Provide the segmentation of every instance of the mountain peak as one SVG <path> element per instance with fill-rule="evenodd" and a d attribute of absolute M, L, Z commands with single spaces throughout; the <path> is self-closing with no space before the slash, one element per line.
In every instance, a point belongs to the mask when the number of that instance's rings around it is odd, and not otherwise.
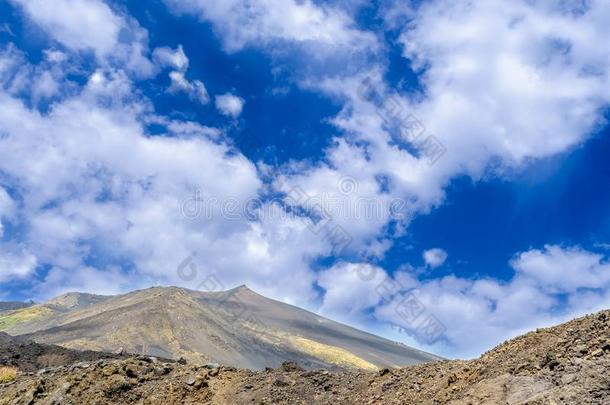
<path fill-rule="evenodd" d="M 250 293 L 257 294 L 245 284 L 243 284 L 236 287 L 224 290 L 211 290 L 209 291 L 205 289 L 192 290 L 187 288 L 176 286 L 157 286 L 146 289 L 139 291 L 155 290 L 163 292 L 174 293 L 196 293 L 194 292 L 203 293 Z"/>
<path fill-rule="evenodd" d="M 260 294 L 250 288 L 245 284 L 243 284 L 226 291 L 225 292 L 229 294 L 245 295 L 255 297 L 260 297 L 267 298 Z"/>
<path fill-rule="evenodd" d="M 261 295 L 243 284 L 227 290 L 210 292 L 193 290 L 177 287 L 159 287 L 108 297 L 69 294 L 53 301 L 55 305 L 44 304 L 45 311 L 32 320 L 26 320 L 6 330 L 17 335 L 26 334 L 43 342 L 53 342 L 68 346 L 77 344 L 79 348 L 102 348 L 108 352 L 121 348 L 133 353 L 148 353 L 158 357 L 173 358 L 183 357 L 194 362 L 209 362 L 258 369 L 277 366 L 287 360 L 299 362 L 309 368 L 332 368 L 339 367 L 372 369 L 437 360 L 437 357 L 349 327 L 326 319 L 307 311 Z"/>
<path fill-rule="evenodd" d="M 74 292 L 69 292 L 58 296 L 46 302 L 45 305 L 59 309 L 81 308 L 101 301 L 109 296 L 98 295 L 86 293 Z"/>

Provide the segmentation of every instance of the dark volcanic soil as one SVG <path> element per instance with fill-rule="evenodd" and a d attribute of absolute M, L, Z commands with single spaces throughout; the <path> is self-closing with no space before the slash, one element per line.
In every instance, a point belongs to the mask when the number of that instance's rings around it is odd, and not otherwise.
<path fill-rule="evenodd" d="M 552 328 L 538 330 L 505 343 L 473 361 L 445 361 L 377 372 L 349 371 L 334 373 L 322 370 L 306 371 L 289 362 L 277 369 L 257 372 L 213 365 L 203 367 L 168 362 L 153 358 L 97 359 L 84 360 L 75 355 L 79 362 L 31 373 L 22 372 L 14 382 L 0 386 L 0 404 L 196 404 L 456 404 L 610 404 L 610 311 L 604 311 Z M 16 359 L 18 367 L 44 363 L 31 359 L 22 364 Z M 3 343 L 0 339 L 0 346 L 12 345 L 16 343 Z"/>
<path fill-rule="evenodd" d="M 6 333 L 0 332 L 0 366 L 14 366 L 23 372 L 34 372 L 44 368 L 49 368 L 69 365 L 79 361 L 95 361 L 101 359 L 117 359 L 126 358 L 129 356 L 109 353 L 105 353 L 90 351 L 76 351 L 64 348 L 59 346 L 39 344 L 34 342 L 12 337 Z"/>

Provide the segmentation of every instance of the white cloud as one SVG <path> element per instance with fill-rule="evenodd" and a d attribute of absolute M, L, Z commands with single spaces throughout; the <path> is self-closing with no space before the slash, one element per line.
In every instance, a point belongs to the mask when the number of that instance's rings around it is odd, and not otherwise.
<path fill-rule="evenodd" d="M 419 280 L 412 272 L 400 271 L 390 278 L 383 269 L 375 267 L 376 272 L 366 270 L 357 280 L 349 270 L 363 265 L 353 263 L 337 266 L 320 274 L 321 284 L 327 291 L 321 309 L 328 307 L 326 296 L 333 308 L 340 308 L 353 319 L 363 319 L 374 309 L 373 320 L 390 322 L 417 336 L 419 326 L 429 314 L 435 317 L 447 328 L 442 338 L 431 347 L 423 341 L 415 342 L 422 348 L 450 356 L 474 357 L 505 340 L 539 327 L 549 326 L 583 314 L 600 310 L 610 305 L 610 267 L 609 258 L 577 247 L 565 248 L 557 246 L 546 246 L 540 250 L 536 249 L 517 254 L 511 264 L 515 271 L 513 277 L 506 281 L 488 278 L 473 280 L 450 276 L 434 279 Z M 398 309 L 405 298 L 414 296 L 423 305 L 424 311 L 421 317 L 406 317 Z M 386 280 L 385 288 L 381 287 L 379 279 Z M 348 311 L 350 307 L 355 308 L 360 314 Z M 477 332 L 477 339 L 472 339 L 473 330 Z M 402 335 L 402 340 L 414 341 Z"/>
<path fill-rule="evenodd" d="M 15 47 L 11 42 L 5 47 L 0 48 L 0 83 L 6 92 L 15 95 L 20 93 L 29 86 L 30 78 L 32 71 L 31 67 L 27 66 L 25 62 L 25 58 L 22 52 Z"/>
<path fill-rule="evenodd" d="M 582 288 L 599 288 L 610 284 L 610 264 L 603 263 L 604 256 L 586 251 L 579 248 L 571 248 L 567 249 L 557 246 L 547 246 L 542 250 L 532 250 L 520 254 L 511 263 L 520 275 L 533 279 L 539 287 L 552 293 L 573 292 Z"/>
<path fill-rule="evenodd" d="M 92 51 L 100 62 L 107 64 L 117 62 L 126 68 L 142 77 L 153 75 L 153 66 L 146 56 L 148 52 L 148 34 L 138 23 L 135 19 L 117 14 L 103 0 L 58 0 L 51 2 L 43 0 L 10 0 L 15 4 L 20 6 L 31 20 L 38 25 L 52 38 L 70 50 L 78 52 L 83 51 Z"/>
<path fill-rule="evenodd" d="M 456 176 L 467 175 L 475 181 L 492 176 L 503 176 L 523 167 L 533 160 L 552 156 L 569 150 L 584 141 L 604 120 L 602 111 L 610 102 L 610 57 L 597 44 L 609 35 L 606 22 L 610 15 L 610 6 L 604 2 L 592 2 L 585 13 L 576 13 L 551 7 L 552 2 L 516 2 L 506 1 L 478 2 L 438 0 L 424 3 L 417 9 L 408 9 L 409 21 L 399 39 L 405 53 L 420 76 L 422 88 L 421 95 L 406 94 L 390 89 L 384 79 L 385 71 L 382 66 L 372 64 L 356 73 L 325 77 L 313 76 L 299 81 L 300 86 L 320 91 L 345 103 L 343 109 L 331 122 L 344 133 L 343 139 L 336 139 L 326 151 L 326 157 L 313 167 L 299 163 L 285 170 L 290 173 L 299 172 L 283 183 L 303 186 L 310 195 L 335 195 L 344 200 L 357 196 L 382 201 L 402 200 L 404 218 L 398 230 L 404 232 L 412 216 L 426 214 L 444 201 L 446 187 Z M 426 153 L 415 153 L 413 144 L 405 136 L 406 118 L 411 114 L 423 125 L 421 140 L 433 135 L 447 151 L 432 165 Z M 391 216 L 381 220 L 347 221 L 341 223 L 358 242 L 373 243 Z M 360 186 L 354 195 L 343 197 L 336 190 L 336 181 L 344 176 L 354 177 Z M 366 79 L 384 102 L 381 107 L 361 96 Z M 401 21 L 393 12 L 387 15 L 393 28 Z M 388 178 L 386 190 L 376 186 L 378 177 Z"/>
<path fill-rule="evenodd" d="M 202 104 L 207 104 L 209 101 L 209 96 L 205 85 L 199 80 L 188 81 L 183 72 L 173 71 L 168 74 L 171 80 L 171 84 L 167 91 L 174 93 L 185 93 L 193 100 L 197 101 Z"/>
<path fill-rule="evenodd" d="M 36 263 L 3 273 L 7 282 L 27 273 L 31 292 L 40 299 L 69 288 L 93 292 L 131 289 L 159 283 L 198 288 L 208 275 L 215 274 L 226 289 L 244 282 L 264 294 L 291 302 L 307 303 L 317 295 L 312 286 L 316 278 L 309 265 L 313 258 L 331 253 L 327 242 L 308 230 L 303 219 L 286 213 L 280 205 L 269 202 L 260 209 L 267 214 L 258 219 L 245 216 L 243 203 L 258 197 L 263 185 L 254 165 L 224 142 L 219 132 L 196 123 L 168 119 L 155 115 L 149 102 L 135 91 L 130 76 L 121 71 L 97 69 L 83 87 L 55 103 L 43 114 L 6 90 L 13 87 L 14 69 L 6 77 L 0 74 L 0 133 L 0 168 L 3 186 L 14 187 L 20 206 L 16 225 L 25 229 L 23 233 L 6 235 L 8 242 L 23 245 L 36 254 Z M 178 265 L 192 253 L 199 272 L 194 279 L 181 279 L 177 271 Z M 201 213 L 193 218 L 183 215 L 184 204 L 193 198 L 196 190 L 201 190 Z M 166 127 L 168 137 L 151 135 L 144 130 L 151 121 Z M 101 268 L 93 268 L 91 262 L 96 256 L 118 261 Z M 36 265 L 54 268 L 48 274 L 36 272 Z M 119 283 L 112 290 L 112 281 L 119 265 L 123 270 L 115 275 Z M 36 69 L 26 66 L 26 73 Z"/>
<path fill-rule="evenodd" d="M 245 100 L 242 98 L 229 93 L 224 94 L 215 96 L 215 101 L 217 109 L 223 114 L 231 117 L 236 118 L 241 114 Z"/>
<path fill-rule="evenodd" d="M 320 273 L 318 277 L 318 285 L 325 290 L 322 303 L 319 312 L 332 318 L 353 324 L 364 321 L 364 314 L 366 310 L 375 307 L 379 302 L 379 294 L 372 286 L 377 286 L 384 281 L 385 273 L 374 266 L 366 264 L 340 263 Z"/>
<path fill-rule="evenodd" d="M 59 93 L 59 84 L 56 78 L 52 72 L 48 71 L 44 71 L 37 79 L 32 85 L 32 97 L 36 104 L 38 100 L 46 98 L 46 99 L 50 98 Z"/>
<path fill-rule="evenodd" d="M 184 52 L 182 45 L 179 45 L 176 51 L 169 47 L 159 47 L 154 49 L 153 54 L 153 60 L 161 67 L 169 67 L 176 70 L 180 71 L 184 71 L 188 68 L 189 62 L 188 58 Z"/>
<path fill-rule="evenodd" d="M 171 120 L 160 117 L 153 117 L 150 121 L 167 127 L 170 132 L 179 136 L 187 137 L 194 136 L 199 136 L 212 139 L 219 139 L 223 133 L 219 129 L 202 125 L 198 123 L 190 121 Z"/>
<path fill-rule="evenodd" d="M 42 0 L 11 0 L 22 7 L 28 16 L 38 24 L 54 38 L 70 49 L 79 50 L 92 50 L 101 55 L 107 56 L 111 53 L 119 40 L 119 34 L 123 24 L 122 19 L 113 12 L 102 0 L 60 0 L 49 2 Z"/>
<path fill-rule="evenodd" d="M 54 49 L 47 49 L 43 52 L 44 54 L 46 59 L 51 62 L 56 63 L 60 63 L 64 62 L 69 59 L 67 54 L 61 51 Z"/>
<path fill-rule="evenodd" d="M 47 101 L 60 97 L 62 92 L 69 93 L 72 88 L 71 83 L 65 81 L 66 75 L 75 71 L 75 67 L 67 64 L 63 53 L 53 50 L 45 50 L 43 59 L 37 66 L 32 66 L 26 63 L 25 55 L 11 43 L 0 48 L 0 84 L 11 94 L 29 98 L 34 105 L 38 105 L 43 100 Z"/>
<path fill-rule="evenodd" d="M 174 50 L 168 47 L 162 47 L 156 48 L 153 52 L 153 59 L 157 66 L 162 69 L 171 67 L 172 71 L 168 74 L 171 81 L 168 91 L 175 94 L 184 93 L 188 95 L 190 99 L 198 102 L 201 104 L 207 104 L 210 98 L 206 88 L 203 82 L 199 80 L 189 81 L 185 76 L 187 70 L 189 65 L 189 60 L 184 51 L 181 44 Z"/>
<path fill-rule="evenodd" d="M 1 240 L 4 234 L 3 220 L 11 219 L 15 215 L 16 207 L 14 202 L 10 196 L 4 188 L 0 186 L 0 238 Z"/>
<path fill-rule="evenodd" d="M 164 0 L 176 13 L 185 13 L 195 15 L 203 20 L 212 22 L 216 30 L 220 35 L 227 50 L 236 51 L 248 45 L 269 45 L 280 40 L 304 44 L 313 43 L 312 51 L 323 52 L 325 46 L 335 50 L 343 48 L 360 49 L 376 44 L 374 36 L 356 29 L 350 17 L 338 9 L 327 6 L 318 5 L 310 0 L 301 1 L 287 0 L 279 2 L 271 0 L 256 0 L 252 1 L 236 0 L 228 0 L 220 2 L 211 2 L 203 0 Z"/>
<path fill-rule="evenodd" d="M 426 264 L 427 265 L 432 268 L 436 268 L 442 266 L 445 262 L 448 256 L 447 252 L 442 249 L 438 248 L 433 248 L 423 252 L 422 256 Z"/>
<path fill-rule="evenodd" d="M 30 275 L 35 269 L 37 264 L 37 260 L 35 256 L 29 252 L 24 247 L 12 244 L 0 243 L 0 282 L 10 281 L 16 279 L 22 279 Z"/>
<path fill-rule="evenodd" d="M 141 281 L 133 274 L 126 273 L 115 267 L 111 267 L 98 269 L 87 266 L 69 270 L 56 267 L 50 269 L 45 279 L 45 290 L 38 293 L 41 298 L 55 297 L 70 292 L 89 292 L 101 295 L 111 295 L 123 293 L 132 289 L 134 285 L 141 285 Z M 149 284 L 144 287 L 150 287 Z"/>
<path fill-rule="evenodd" d="M 600 109 L 610 101 L 610 57 L 594 44 L 610 33 L 606 20 L 610 13 L 608 2 L 592 1 L 587 12 L 580 15 L 552 6 L 555 2 L 518 2 L 508 1 L 478 2 L 437 0 L 423 5 L 412 24 L 401 36 L 405 54 L 423 74 L 426 98 L 423 102 L 411 105 L 415 113 L 449 150 L 443 164 L 453 166 L 453 170 L 465 169 L 476 176 L 489 162 L 490 157 L 497 156 L 507 165 L 520 165 L 528 159 L 549 156 L 563 151 L 581 142 L 602 119 Z"/>
<path fill-rule="evenodd" d="M 151 103 L 136 92 L 127 70 L 145 76 L 170 67 L 171 91 L 182 92 L 203 103 L 209 99 L 202 81 L 185 79 L 188 60 L 182 48 L 158 48 L 152 53 L 157 68 L 147 59 L 147 34 L 136 21 L 115 11 L 99 0 L 45 2 L 15 0 L 29 17 L 69 51 L 94 51 L 99 65 L 85 86 L 63 96 L 43 115 L 19 97 L 51 98 L 64 78 L 50 69 L 29 66 L 11 45 L 0 54 L 0 168 L 3 186 L 17 185 L 21 224 L 27 230 L 22 239 L 1 246 L 4 280 L 35 275 L 36 264 L 52 266 L 54 270 L 34 283 L 40 294 L 52 294 L 64 288 L 112 290 L 115 276 L 123 290 L 159 281 L 196 288 L 206 275 L 217 273 L 227 287 L 246 282 L 264 294 L 300 304 L 315 299 L 314 281 L 325 289 L 322 311 L 362 322 L 372 310 L 378 319 L 401 323 L 393 308 L 401 293 L 386 303 L 354 275 L 355 264 L 343 263 L 316 275 L 310 267 L 311 260 L 332 253 L 331 243 L 308 230 L 302 218 L 287 214 L 278 204 L 266 204 L 264 209 L 275 214 L 257 220 L 227 217 L 233 203 L 257 197 L 264 186 L 254 165 L 222 141 L 222 135 L 199 124 L 155 117 Z M 401 144 L 375 106 L 361 98 L 358 91 L 367 76 L 383 92 L 388 92 L 383 64 L 323 78 L 317 74 L 300 82 L 346 103 L 333 122 L 345 136 L 334 138 L 322 163 L 292 162 L 274 173 L 277 188 L 286 191 L 297 185 L 310 195 L 349 205 L 332 213 L 333 220 L 349 233 L 352 253 L 381 258 L 391 243 L 387 223 L 397 219 L 396 235 L 404 233 L 412 215 L 424 214 L 443 202 L 445 186 L 458 175 L 467 174 L 476 180 L 489 173 L 498 174 L 536 159 L 563 152 L 583 141 L 602 118 L 599 111 L 609 103 L 609 56 L 599 44 L 608 37 L 608 5 L 593 1 L 585 14 L 552 9 L 551 2 L 471 2 L 437 0 L 409 12 L 412 19 L 399 40 L 422 77 L 423 95 L 393 95 L 448 147 L 446 155 L 433 165 Z M 512 262 L 516 274 L 510 281 L 462 279 L 452 276 L 422 282 L 403 270 L 394 276 L 406 290 L 417 289 L 420 300 L 448 327 L 446 352 L 468 356 L 527 329 L 608 304 L 608 263 L 603 257 L 577 248 L 548 247 L 519 254 Z M 337 9 L 305 2 L 167 0 L 173 9 L 211 21 L 229 51 L 260 45 L 275 52 L 286 44 L 315 51 L 313 59 L 325 62 L 377 44 L 374 36 L 358 30 L 350 17 Z M 211 218 L 185 219 L 179 209 L 197 189 L 218 200 Z M 218 110 L 237 118 L 245 101 L 229 93 L 215 97 Z M 175 267 L 192 252 L 199 272 L 195 280 L 180 280 Z M 134 270 L 94 269 L 87 264 L 95 254 L 116 259 Z M 164 124 L 170 137 L 148 135 L 144 125 L 155 118 Z M 374 201 L 381 210 L 369 216 L 361 200 Z M 47 62 L 61 64 L 68 59 L 52 51 Z M 394 9 L 386 14 L 395 28 L 401 23 Z M 347 177 L 355 186 L 346 192 L 339 184 Z M 389 209 L 399 198 L 401 219 Z M 376 268 L 375 279 L 389 279 L 384 270 Z M 480 336 L 476 344 L 470 340 L 474 329 Z M 387 188 L 380 187 L 379 177 L 387 178 Z"/>

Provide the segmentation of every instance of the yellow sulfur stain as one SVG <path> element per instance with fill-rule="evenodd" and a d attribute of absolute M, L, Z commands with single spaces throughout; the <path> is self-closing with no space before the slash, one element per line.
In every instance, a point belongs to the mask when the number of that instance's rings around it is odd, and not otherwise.
<path fill-rule="evenodd" d="M 371 363 L 357 356 L 346 350 L 339 347 L 323 344 L 306 338 L 295 336 L 291 336 L 290 341 L 297 349 L 322 360 L 328 363 L 334 364 L 338 366 L 363 369 L 368 370 L 378 370 L 378 367 Z"/>
<path fill-rule="evenodd" d="M 14 367 L 6 366 L 1 366 L 0 369 L 0 383 L 6 383 L 14 381 L 16 379 L 18 370 Z"/>

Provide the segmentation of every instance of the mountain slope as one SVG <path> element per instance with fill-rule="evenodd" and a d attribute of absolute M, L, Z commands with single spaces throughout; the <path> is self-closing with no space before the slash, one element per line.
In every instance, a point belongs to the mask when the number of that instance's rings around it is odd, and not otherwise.
<path fill-rule="evenodd" d="M 610 311 L 604 311 L 551 328 L 540 329 L 509 341 L 488 352 L 478 359 L 469 361 L 441 361 L 376 372 L 357 370 L 344 370 L 335 373 L 324 370 L 305 371 L 293 364 L 284 364 L 277 369 L 255 372 L 228 367 L 183 365 L 144 357 L 121 359 L 103 359 L 98 352 L 86 355 L 101 360 L 81 360 L 86 354 L 70 353 L 80 362 L 75 364 L 60 362 L 35 374 L 19 373 L 15 382 L 0 385 L 0 405 L 20 403 L 77 404 L 145 404 L 153 405 L 196 404 L 232 405 L 237 404 L 406 404 L 498 405 L 587 404 L 608 405 L 610 399 Z M 23 354 L 24 346 L 4 342 L 0 333 L 0 364 L 13 365 L 24 371 L 41 362 L 40 358 L 27 359 Z M 3 356 L 4 352 L 14 352 L 20 356 Z M 57 351 L 52 347 L 43 347 L 45 351 Z"/>
<path fill-rule="evenodd" d="M 33 302 L 29 302 L 7 301 L 0 301 L 0 313 L 1 313 L 5 311 L 11 311 L 29 307 L 35 304 Z"/>
<path fill-rule="evenodd" d="M 69 348 L 108 351 L 123 350 L 134 353 L 145 353 L 159 357 L 176 358 L 183 357 L 195 363 L 214 362 L 246 368 L 257 369 L 276 366 L 285 361 L 296 361 L 307 367 L 342 367 L 374 370 L 381 367 L 402 366 L 440 359 L 434 356 L 324 318 L 299 308 L 266 298 L 243 286 L 229 291 L 212 293 L 187 290 L 173 287 L 147 289 L 112 297 L 67 295 L 28 309 L 36 314 L 29 319 L 11 325 L 3 330 L 14 335 L 24 335 L 38 342 L 61 345 Z M 13 318 L 25 319 L 28 313 L 23 310 L 12 314 Z"/>
<path fill-rule="evenodd" d="M 22 306 L 12 307 L 0 312 L 0 331 L 7 331 L 25 324 L 27 330 L 41 330 L 54 324 L 52 320 L 55 315 L 62 314 L 84 308 L 91 305 L 102 301 L 110 297 L 97 295 L 78 293 L 68 293 L 57 297 L 43 304 L 26 304 Z"/>

